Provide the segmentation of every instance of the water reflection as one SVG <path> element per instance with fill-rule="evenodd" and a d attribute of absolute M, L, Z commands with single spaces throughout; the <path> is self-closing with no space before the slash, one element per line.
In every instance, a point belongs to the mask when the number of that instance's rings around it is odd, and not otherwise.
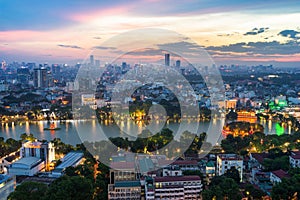
<path fill-rule="evenodd" d="M 80 143 L 85 140 L 89 141 L 102 140 L 111 137 L 115 137 L 119 136 L 123 137 L 127 137 L 131 140 L 136 138 L 137 135 L 132 133 L 141 133 L 144 128 L 143 126 L 135 126 L 132 121 L 129 120 L 120 122 L 120 128 L 117 126 L 109 123 L 100 125 L 96 120 L 84 121 L 85 120 L 77 121 L 69 120 L 62 123 L 58 121 L 54 122 L 56 127 L 60 127 L 62 129 L 51 132 L 43 129 L 50 126 L 49 122 L 45 121 L 33 122 L 26 122 L 22 124 L 14 124 L 10 126 L 6 123 L 3 123 L 0 130 L 0 137 L 9 138 L 20 139 L 20 135 L 24 133 L 32 133 L 36 137 L 42 140 L 52 140 L 55 138 L 61 138 L 62 141 L 73 145 Z M 163 127 L 171 129 L 175 133 L 190 129 L 190 127 L 198 127 L 197 133 L 208 132 L 208 131 L 217 133 L 221 131 L 220 126 L 223 122 L 224 119 L 212 119 L 210 127 L 210 122 L 204 121 L 197 122 L 195 121 L 190 121 L 182 124 L 171 122 L 167 123 L 161 122 L 155 122 L 151 124 L 151 130 L 159 130 Z M 258 122 L 264 126 L 266 134 L 276 134 L 276 122 L 262 120 Z M 291 134 L 292 132 L 290 124 L 286 124 L 283 128 L 285 133 Z M 77 130 L 83 133 L 79 138 Z M 175 135 L 175 139 L 178 139 L 179 135 Z"/>

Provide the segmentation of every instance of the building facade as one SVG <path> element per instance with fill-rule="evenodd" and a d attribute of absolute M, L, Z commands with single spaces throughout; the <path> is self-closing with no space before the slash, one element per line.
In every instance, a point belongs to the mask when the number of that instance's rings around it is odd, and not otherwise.
<path fill-rule="evenodd" d="M 241 180 L 242 182 L 243 168 L 243 160 L 241 156 L 234 154 L 219 154 L 217 157 L 217 166 L 216 171 L 218 176 L 220 176 L 226 173 L 227 171 L 228 170 L 234 167 L 234 168 L 238 170 L 240 175 Z"/>

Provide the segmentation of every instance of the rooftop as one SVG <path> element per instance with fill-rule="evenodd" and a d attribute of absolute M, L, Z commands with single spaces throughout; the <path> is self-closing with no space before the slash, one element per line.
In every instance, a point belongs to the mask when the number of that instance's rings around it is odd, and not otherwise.
<path fill-rule="evenodd" d="M 126 170 L 133 171 L 135 168 L 135 163 L 133 162 L 112 162 L 110 165 L 110 166 L 112 169 L 121 170 Z"/>
<path fill-rule="evenodd" d="M 140 160 L 139 159 L 139 163 L 140 171 L 142 172 L 153 171 L 155 168 L 153 162 L 150 158 L 145 158 Z"/>
<path fill-rule="evenodd" d="M 171 164 L 173 165 L 198 165 L 198 162 L 195 160 L 177 160 L 173 163 Z"/>
<path fill-rule="evenodd" d="M 141 185 L 142 184 L 138 181 L 121 181 L 119 182 L 115 182 L 115 187 L 140 187 Z"/>
<path fill-rule="evenodd" d="M 26 148 L 40 148 L 42 144 L 41 142 L 36 141 L 34 142 L 28 141 L 22 145 Z"/>
<path fill-rule="evenodd" d="M 268 158 L 269 154 L 270 153 L 266 153 L 265 152 L 261 153 L 251 153 L 251 156 L 261 164 L 262 164 L 265 158 Z"/>
<path fill-rule="evenodd" d="M 0 184 L 8 180 L 11 176 L 3 174 L 0 174 Z"/>
<path fill-rule="evenodd" d="M 192 176 L 174 176 L 158 177 L 154 177 L 154 182 L 173 182 L 188 181 L 199 181 L 201 180 L 199 176 L 194 176 L 194 175 Z"/>
<path fill-rule="evenodd" d="M 13 163 L 12 162 L 13 167 L 17 167 L 19 165 L 28 166 L 26 167 L 31 167 L 41 162 L 41 159 L 36 157 L 26 157 L 22 158 L 19 160 Z"/>
<path fill-rule="evenodd" d="M 77 163 L 81 158 L 82 160 L 83 154 L 82 152 L 70 152 L 63 158 L 62 159 L 62 163 L 55 168 L 56 169 L 64 169 L 75 164 L 76 163 Z"/>
<path fill-rule="evenodd" d="M 288 173 L 285 171 L 281 169 L 278 170 L 270 172 L 272 173 L 276 176 L 281 179 L 284 178 L 290 177 Z"/>
<path fill-rule="evenodd" d="M 220 154 L 216 157 L 218 157 L 222 160 L 243 160 L 242 157 L 236 154 Z"/>

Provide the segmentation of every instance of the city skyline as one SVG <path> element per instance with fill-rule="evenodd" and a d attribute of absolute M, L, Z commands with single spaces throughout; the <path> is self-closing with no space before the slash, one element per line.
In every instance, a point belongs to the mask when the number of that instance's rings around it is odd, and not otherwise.
<path fill-rule="evenodd" d="M 191 0 L 183 2 L 175 1 L 144 0 L 128 2 L 124 1 L 108 2 L 99 1 L 77 2 L 66 2 L 54 1 L 42 4 L 34 1 L 28 2 L 1 2 L 0 14 L 1 18 L 0 23 L 0 50 L 1 60 L 14 61 L 26 61 L 70 63 L 80 62 L 90 54 L 91 50 L 110 38 L 123 32 L 143 28 L 160 28 L 175 31 L 190 38 L 208 51 L 217 64 L 272 64 L 276 66 L 297 66 L 300 62 L 300 29 L 297 22 L 300 16 L 298 1 L 288 1 L 288 3 L 268 1 L 253 1 L 249 2 L 237 1 L 226 2 L 218 1 L 211 2 L 206 0 L 198 1 Z M 118 47 L 108 47 L 102 46 L 102 50 L 117 51 Z M 160 41 L 158 45 L 164 45 L 165 41 Z M 177 43 L 183 47 L 185 43 Z"/>

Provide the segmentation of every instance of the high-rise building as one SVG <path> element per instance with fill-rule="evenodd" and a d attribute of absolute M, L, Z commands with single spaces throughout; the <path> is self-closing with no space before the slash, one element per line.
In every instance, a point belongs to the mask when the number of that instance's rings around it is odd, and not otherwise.
<path fill-rule="evenodd" d="M 95 65 L 96 67 L 100 67 L 100 60 L 95 60 Z"/>
<path fill-rule="evenodd" d="M 165 66 L 170 66 L 170 54 L 165 54 Z"/>
<path fill-rule="evenodd" d="M 176 67 L 180 67 L 181 66 L 181 62 L 182 61 L 178 60 L 176 62 Z"/>
<path fill-rule="evenodd" d="M 18 82 L 24 84 L 28 84 L 30 77 L 30 73 L 29 68 L 25 67 L 20 67 L 22 68 L 18 68 L 17 71 L 17 78 Z"/>
<path fill-rule="evenodd" d="M 24 143 L 23 143 L 21 148 L 20 153 L 21 158 L 28 157 L 36 157 L 42 159 L 46 164 L 47 165 L 53 161 L 54 159 L 55 161 L 55 148 L 53 143 L 49 142 L 43 142 L 35 141 L 33 142 L 29 141 Z"/>
<path fill-rule="evenodd" d="M 93 67 L 94 63 L 94 56 L 92 55 L 90 55 L 90 65 L 92 65 Z"/>
<path fill-rule="evenodd" d="M 57 64 L 53 64 L 52 67 L 52 73 L 53 75 L 57 75 L 60 74 L 61 67 L 59 67 L 61 66 Z"/>
<path fill-rule="evenodd" d="M 34 87 L 40 88 L 44 88 L 48 86 L 47 71 L 47 69 L 43 67 L 38 68 L 34 69 Z"/>

